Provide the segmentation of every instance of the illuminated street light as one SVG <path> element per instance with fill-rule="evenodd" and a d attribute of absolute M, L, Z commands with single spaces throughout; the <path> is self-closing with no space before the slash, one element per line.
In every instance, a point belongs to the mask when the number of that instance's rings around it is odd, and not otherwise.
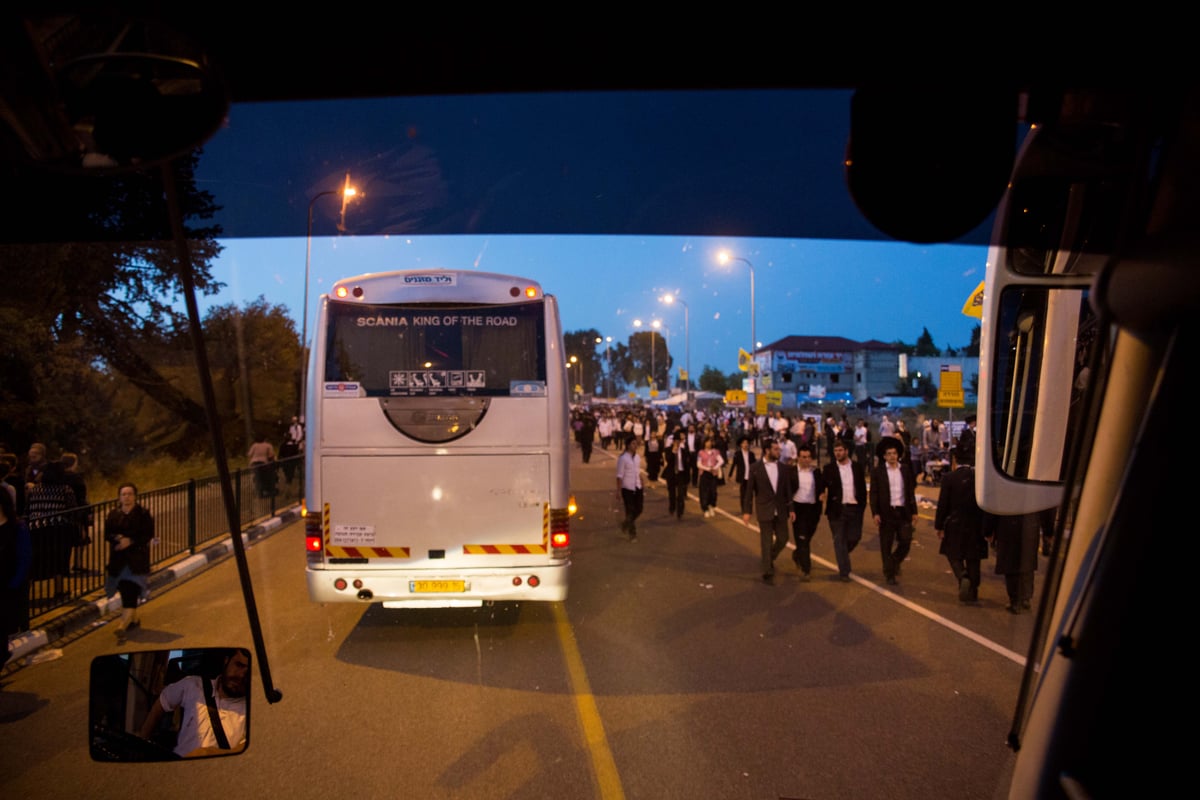
<path fill-rule="evenodd" d="M 343 187 L 338 190 L 321 191 L 312 197 L 308 205 L 306 237 L 306 250 L 302 321 L 301 356 L 301 366 L 299 383 L 300 405 L 299 419 L 304 423 L 306 398 L 305 385 L 308 353 L 307 340 L 307 319 L 309 300 L 308 294 L 310 279 L 311 244 L 313 220 L 313 208 L 316 201 L 323 196 L 341 194 L 342 200 L 338 229 L 340 233 L 345 231 L 345 212 L 347 202 L 358 193 L 350 183 L 350 176 L 347 172 Z"/>
<path fill-rule="evenodd" d="M 567 364 L 568 372 L 568 377 L 570 377 L 570 368 L 573 364 L 578 366 L 577 400 L 582 404 L 583 398 L 583 362 L 576 355 L 571 355 Z"/>
<path fill-rule="evenodd" d="M 656 390 L 657 385 L 655 372 L 656 368 L 655 362 L 657 330 L 660 328 L 665 327 L 661 320 L 655 319 L 649 324 L 653 329 L 651 332 L 651 370 L 650 377 L 651 381 L 650 390 L 652 397 Z M 642 319 L 635 319 L 632 324 L 636 328 L 641 328 L 643 324 Z M 667 329 L 669 336 L 669 327 Z M 669 348 L 669 339 L 668 341 L 668 350 Z"/>
<path fill-rule="evenodd" d="M 605 371 L 605 398 L 611 398 L 611 361 L 610 356 L 612 336 L 602 337 L 597 336 L 595 341 L 597 345 L 604 343 L 606 348 Z"/>
<path fill-rule="evenodd" d="M 661 298 L 661 302 L 671 305 L 677 302 L 683 306 L 685 311 L 685 367 L 687 378 L 685 382 L 685 395 L 690 397 L 690 382 L 691 378 L 690 361 L 690 336 L 689 313 L 688 304 L 679 297 L 678 294 L 666 294 Z"/>
<path fill-rule="evenodd" d="M 732 261 L 739 261 L 744 263 L 749 267 L 751 280 L 750 285 L 751 323 L 752 333 L 751 342 L 752 346 L 751 351 L 752 360 L 757 354 L 757 343 L 755 323 L 755 276 L 753 264 L 747 259 L 732 255 L 728 250 L 722 250 L 717 255 L 718 261 L 722 264 L 726 264 Z M 757 386 L 756 377 L 752 371 L 751 384 L 752 388 Z"/>

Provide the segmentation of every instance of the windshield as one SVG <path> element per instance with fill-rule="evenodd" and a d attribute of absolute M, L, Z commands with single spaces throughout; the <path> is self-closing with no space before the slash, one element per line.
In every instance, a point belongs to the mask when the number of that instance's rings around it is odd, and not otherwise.
<path fill-rule="evenodd" d="M 977 601 L 962 602 L 933 526 L 949 453 L 975 411 L 980 319 L 962 310 L 983 279 L 991 216 L 980 216 L 946 242 L 896 241 L 864 218 L 846 184 L 852 90 L 822 89 L 463 93 L 236 102 L 204 145 L 153 169 L 97 176 L 51 173 L 5 226 L 0 439 L 13 458 L 14 515 L 36 534 L 8 631 L 15 645 L 2 695 L 15 760 L 0 783 L 13 798 L 86 783 L 88 796 L 124 796 L 132 785 L 192 785 L 204 793 L 328 794 L 355 788 L 416 797 L 860 797 L 992 796 L 1009 778 L 1013 756 L 1004 745 L 1033 619 L 1006 611 L 1005 579 L 985 566 Z M 447 436 L 411 434 L 398 464 L 369 430 L 342 452 L 304 406 L 317 381 L 359 383 L 365 395 L 384 399 L 442 394 L 506 398 L 527 382 L 567 387 L 572 417 L 561 428 L 571 476 L 561 501 L 529 500 L 557 467 L 541 453 L 499 452 L 481 429 L 469 460 L 453 463 Z M 188 695 L 164 676 L 177 655 L 217 650 L 209 683 L 255 640 L 222 507 L 209 410 L 222 422 L 218 447 L 227 455 L 265 654 L 247 662 L 253 717 L 239 755 L 193 764 L 94 765 L 90 752 L 172 752 L 213 732 L 199 678 Z M 306 559 L 340 536 L 331 570 L 418 559 L 430 574 L 411 590 L 442 595 L 485 583 L 461 565 L 519 554 L 523 581 L 547 579 L 531 566 L 570 533 L 566 599 L 430 608 L 383 608 L 347 578 L 349 602 L 314 602 L 306 590 Z M 544 304 L 345 304 L 327 296 L 347 276 L 413 269 L 484 270 L 534 279 L 557 302 L 563 336 L 549 338 Z M 807 507 L 768 542 L 760 532 L 775 518 L 742 494 L 753 469 L 736 455 L 745 436 L 756 459 L 836 469 L 835 445 L 865 470 L 856 501 L 865 522 L 844 570 L 822 478 L 787 483 Z M 890 570 L 866 492 L 886 437 L 895 437 L 912 491 L 911 550 Z M 203 336 L 194 339 L 167 198 L 179 200 Z M 43 482 L 38 467 L 71 455 L 81 482 L 51 510 Z M 85 691 L 93 658 L 124 702 L 107 705 Z M 533 427 L 510 399 L 492 401 L 487 421 Z M 137 529 L 121 495 L 127 482 L 155 527 Z M 341 497 L 314 497 L 312 452 L 329 454 L 321 489 Z M 327 413 L 355 422 L 370 404 L 346 402 Z M 953 371 L 962 391 L 939 403 L 942 376 Z M 267 663 L 283 698 L 261 702 Z M 424 415 L 437 404 L 405 400 L 397 413 Z M 154 681 L 133 673 L 139 663 L 155 664 Z M 964 750 L 945 746 L 949 734 L 974 743 Z"/>
<path fill-rule="evenodd" d="M 509 306 L 453 306 L 445 305 L 413 307 L 348 305 L 332 302 L 329 309 L 329 327 L 324 380 L 332 382 L 358 381 L 367 396 L 404 396 L 436 394 L 508 395 L 513 385 L 528 381 L 546 381 L 546 368 L 543 345 L 544 309 L 541 303 Z"/>

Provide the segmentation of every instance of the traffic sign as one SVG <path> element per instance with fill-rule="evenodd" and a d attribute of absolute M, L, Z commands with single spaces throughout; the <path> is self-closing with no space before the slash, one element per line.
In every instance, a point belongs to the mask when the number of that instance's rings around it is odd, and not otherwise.
<path fill-rule="evenodd" d="M 942 365 L 941 368 L 937 402 L 938 406 L 944 408 L 965 408 L 965 398 L 962 386 L 962 370 L 961 365 Z"/>

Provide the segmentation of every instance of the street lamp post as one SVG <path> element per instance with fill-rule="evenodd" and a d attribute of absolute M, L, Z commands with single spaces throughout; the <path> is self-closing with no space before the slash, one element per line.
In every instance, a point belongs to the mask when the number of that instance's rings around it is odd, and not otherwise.
<path fill-rule="evenodd" d="M 651 362 L 650 385 L 650 392 L 652 397 L 655 390 L 655 347 L 656 331 L 651 329 Z M 641 319 L 635 319 L 632 324 L 636 328 L 641 328 L 643 324 Z M 661 325 L 661 321 L 655 320 L 651 323 L 655 330 Z"/>
<path fill-rule="evenodd" d="M 604 343 L 606 348 L 605 359 L 605 379 L 604 383 L 605 397 L 610 399 L 611 395 L 611 369 L 610 352 L 612 339 L 611 335 L 603 338 L 598 336 L 595 340 L 597 345 Z"/>
<path fill-rule="evenodd" d="M 584 398 L 583 383 L 583 361 L 574 355 L 571 355 L 567 364 L 568 370 L 568 379 L 571 379 L 570 370 L 571 365 L 577 365 L 578 369 L 577 398 L 578 402 L 582 403 Z"/>
<path fill-rule="evenodd" d="M 302 423 L 304 422 L 306 401 L 305 384 L 308 352 L 307 343 L 307 317 L 309 301 L 309 294 L 312 228 L 313 224 L 313 210 L 315 202 L 323 196 L 341 194 L 342 198 L 340 221 L 338 226 L 339 232 L 344 230 L 346 202 L 357 193 L 349 183 L 350 177 L 348 172 L 342 189 L 322 191 L 313 196 L 308 204 L 306 236 L 306 249 L 302 320 L 301 359 L 299 385 L 300 407 L 299 416 Z"/>
<path fill-rule="evenodd" d="M 690 398 L 690 382 L 691 378 L 690 361 L 690 336 L 689 313 L 688 304 L 684 301 L 676 294 L 666 294 L 660 299 L 665 303 L 669 305 L 673 304 L 677 302 L 684 306 L 685 314 L 685 366 L 687 377 L 685 384 L 685 395 Z"/>
<path fill-rule="evenodd" d="M 733 261 L 739 261 L 745 263 L 750 271 L 750 296 L 752 337 L 751 342 L 752 346 L 751 351 L 752 360 L 756 365 L 757 340 L 755 326 L 755 276 L 753 264 L 745 258 L 734 256 L 727 251 L 723 251 L 718 254 L 718 260 L 723 264 Z M 756 375 L 752 372 L 751 386 L 757 387 Z"/>

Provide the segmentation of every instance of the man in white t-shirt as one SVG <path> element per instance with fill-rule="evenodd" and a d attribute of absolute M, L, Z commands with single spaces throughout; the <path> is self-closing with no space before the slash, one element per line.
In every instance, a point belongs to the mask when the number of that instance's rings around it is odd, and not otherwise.
<path fill-rule="evenodd" d="M 232 651 L 225 659 L 220 675 L 209 681 L 213 701 L 226 744 L 222 745 L 214 729 L 204 686 L 205 677 L 190 675 L 164 687 L 157 701 L 153 703 L 140 731 L 141 738 L 151 739 L 164 714 L 183 708 L 183 716 L 174 751 L 178 756 L 186 758 L 242 752 L 247 744 L 246 717 L 250 662 L 248 649 L 239 648 Z"/>
<path fill-rule="evenodd" d="M 629 436 L 625 441 L 624 452 L 618 457 L 616 475 L 616 488 L 622 500 L 625 511 L 625 516 L 620 525 L 621 530 L 628 535 L 630 541 L 637 541 L 636 519 L 642 514 L 644 503 L 644 491 L 641 476 L 641 460 L 638 454 L 639 439 L 635 436 Z"/>

